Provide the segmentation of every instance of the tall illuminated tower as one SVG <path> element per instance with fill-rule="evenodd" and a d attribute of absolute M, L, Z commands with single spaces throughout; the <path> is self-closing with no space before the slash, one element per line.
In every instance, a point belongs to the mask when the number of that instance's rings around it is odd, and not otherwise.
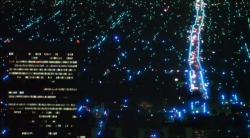
<path fill-rule="evenodd" d="M 204 76 L 204 70 L 201 64 L 200 50 L 201 44 L 201 31 L 203 30 L 205 14 L 205 4 L 203 0 L 196 0 L 195 7 L 196 13 L 195 18 L 195 22 L 192 27 L 190 38 L 189 55 L 188 61 L 189 63 L 189 71 L 190 91 L 192 92 L 196 92 L 201 93 L 201 94 L 204 99 L 208 99 L 208 95 L 207 88 L 208 85 L 205 81 Z"/>

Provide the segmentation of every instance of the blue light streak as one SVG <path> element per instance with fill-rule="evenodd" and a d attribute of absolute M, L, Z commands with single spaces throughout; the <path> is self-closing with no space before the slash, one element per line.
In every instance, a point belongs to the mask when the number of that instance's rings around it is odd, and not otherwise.
<path fill-rule="evenodd" d="M 191 102 L 191 110 L 194 110 L 194 104 L 195 103 Z"/>
<path fill-rule="evenodd" d="M 5 81 L 6 81 L 11 77 L 8 75 L 4 75 L 6 76 L 3 76 L 2 80 Z"/>
<path fill-rule="evenodd" d="M 33 19 L 30 20 L 28 24 L 24 27 L 20 28 L 17 29 L 17 31 L 21 33 L 21 32 L 26 30 L 32 27 L 37 24 L 39 24 L 42 20 L 43 18 L 44 17 L 41 16 L 37 17 L 38 18 L 31 20 Z M 23 25 L 22 24 L 22 26 L 23 26 Z"/>
<path fill-rule="evenodd" d="M 110 28 L 113 30 L 114 29 L 121 24 L 123 19 L 125 18 L 123 17 L 127 17 L 130 16 L 129 12 L 128 11 L 126 12 L 121 13 L 115 22 L 113 22 Z"/>
<path fill-rule="evenodd" d="M 59 11 L 55 12 L 53 16 L 52 16 L 46 21 L 49 21 L 55 18 L 60 15 L 62 15 L 60 14 L 62 13 L 60 9 Z"/>
<path fill-rule="evenodd" d="M 245 43 L 245 49 L 247 53 L 248 59 L 250 59 L 250 54 L 247 43 Z"/>
<path fill-rule="evenodd" d="M 1 131 L 1 136 L 6 137 L 9 135 L 9 130 L 7 128 L 3 128 Z"/>
<path fill-rule="evenodd" d="M 62 5 L 63 4 L 65 0 L 60 0 L 56 2 L 55 5 L 56 6 Z"/>
<path fill-rule="evenodd" d="M 206 103 L 203 103 L 203 113 L 207 113 Z"/>
<path fill-rule="evenodd" d="M 96 37 L 98 42 L 96 43 L 98 44 L 93 45 L 93 46 L 88 48 L 88 50 L 97 49 L 98 49 L 99 54 L 101 51 L 101 47 L 100 46 L 107 40 L 108 36 L 106 35 L 102 35 L 104 36 L 100 36 Z"/>
<path fill-rule="evenodd" d="M 6 129 L 3 129 L 1 133 L 3 135 L 5 135 L 7 131 Z"/>

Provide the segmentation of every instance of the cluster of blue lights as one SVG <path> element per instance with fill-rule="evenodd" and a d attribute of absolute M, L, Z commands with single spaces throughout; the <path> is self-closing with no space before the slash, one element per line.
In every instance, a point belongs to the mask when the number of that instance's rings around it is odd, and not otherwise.
<path fill-rule="evenodd" d="M 104 119 L 99 119 L 97 129 L 97 137 L 99 138 L 103 137 L 104 130 L 107 122 L 107 118 L 102 118 Z"/>
<path fill-rule="evenodd" d="M 210 113 L 208 109 L 208 106 L 206 102 L 196 101 L 191 101 L 190 104 L 190 110 L 191 114 L 198 114 L 209 115 Z"/>
<path fill-rule="evenodd" d="M 77 114 L 78 112 L 79 117 L 82 117 L 88 113 L 91 113 L 91 106 L 90 99 L 86 98 L 79 106 L 77 109 Z"/>
<path fill-rule="evenodd" d="M 186 113 L 187 113 L 186 109 L 182 109 L 172 108 L 173 109 L 169 110 L 167 115 L 168 119 L 170 122 L 177 121 L 182 121 L 184 118 Z"/>
<path fill-rule="evenodd" d="M 128 108 L 129 106 L 129 101 L 126 97 L 125 100 L 124 98 L 121 104 L 121 110 L 123 110 L 124 108 L 124 110 Z"/>
<path fill-rule="evenodd" d="M 150 138 L 160 138 L 160 136 L 159 132 L 155 131 L 153 131 L 152 133 L 151 131 Z"/>
<path fill-rule="evenodd" d="M 7 128 L 3 128 L 1 131 L 1 136 L 3 137 L 7 137 L 9 134 L 9 130 Z"/>
<path fill-rule="evenodd" d="M 238 105 L 243 107 L 246 106 L 246 105 L 240 97 L 239 94 L 235 93 L 232 93 L 232 94 L 228 96 L 228 95 L 225 94 L 221 94 L 220 97 L 220 103 L 223 105 Z"/>
<path fill-rule="evenodd" d="M 181 108 L 177 108 L 175 107 L 169 110 L 168 110 L 164 108 L 163 111 L 167 116 L 168 121 L 171 122 L 180 121 L 184 121 L 187 115 L 188 116 L 194 116 L 196 115 L 209 116 L 211 115 L 208 104 L 207 103 L 205 100 L 193 100 L 195 101 L 191 101 L 189 105 L 186 107 Z"/>
<path fill-rule="evenodd" d="M 96 106 L 92 107 L 90 100 L 91 99 L 85 99 L 80 105 L 77 109 L 77 114 L 78 114 L 80 118 L 87 115 L 89 113 L 94 116 L 97 120 L 97 131 L 96 135 L 98 138 L 103 137 L 103 133 L 107 122 L 109 113 L 108 110 L 107 110 L 102 106 Z"/>
<path fill-rule="evenodd" d="M 120 36 L 116 35 L 114 36 L 114 40 L 116 43 L 120 43 L 121 41 L 121 40 Z"/>

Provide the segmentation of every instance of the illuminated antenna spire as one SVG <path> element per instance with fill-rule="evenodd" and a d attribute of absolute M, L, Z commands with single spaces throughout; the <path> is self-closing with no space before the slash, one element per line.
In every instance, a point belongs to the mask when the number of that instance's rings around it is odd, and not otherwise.
<path fill-rule="evenodd" d="M 201 32 L 202 29 L 204 24 L 205 12 L 204 7 L 205 9 L 205 4 L 203 0 L 196 0 L 195 7 L 196 11 L 195 22 L 192 27 L 190 38 L 189 55 L 188 61 L 189 63 L 189 71 L 190 91 L 193 92 L 199 92 L 201 93 L 203 98 L 206 99 L 208 99 L 207 87 L 208 86 L 204 79 L 204 71 L 201 64 L 200 52 Z"/>

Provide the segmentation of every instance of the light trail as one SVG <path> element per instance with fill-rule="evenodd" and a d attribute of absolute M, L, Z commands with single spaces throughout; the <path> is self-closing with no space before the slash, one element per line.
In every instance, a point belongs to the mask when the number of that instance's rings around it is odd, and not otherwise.
<path fill-rule="evenodd" d="M 248 28 L 250 31 L 250 18 L 248 18 L 247 22 L 248 20 Z"/>
<path fill-rule="evenodd" d="M 201 93 L 203 98 L 206 99 L 208 99 L 207 87 L 207 83 L 204 80 L 204 71 L 201 65 L 200 53 L 200 49 L 201 43 L 200 45 L 201 37 L 201 32 L 203 28 L 205 15 L 205 4 L 203 0 L 196 0 L 195 6 L 196 10 L 195 22 L 193 26 L 192 27 L 190 38 L 189 55 L 188 61 L 190 70 L 189 71 L 190 91 L 193 92 L 199 92 Z"/>
<path fill-rule="evenodd" d="M 63 11 L 59 10 L 58 11 L 52 14 L 52 16 L 47 19 L 43 19 L 45 18 L 41 16 L 34 18 L 36 17 L 31 17 L 26 25 L 22 24 L 19 28 L 16 29 L 17 32 L 22 33 L 22 32 L 27 30 L 33 27 L 33 26 L 41 24 L 50 21 L 54 19 L 58 16 L 62 14 L 62 12 Z M 55 0 L 55 8 L 60 6 L 64 4 L 66 2 L 63 0 L 58 0 L 60 1 Z"/>
<path fill-rule="evenodd" d="M 245 49 L 247 53 L 248 59 L 250 59 L 250 55 L 249 50 L 246 42 L 245 45 Z"/>
<path fill-rule="evenodd" d="M 124 18 L 130 16 L 130 14 L 128 11 L 126 12 L 121 13 L 115 22 L 114 21 L 110 27 L 112 29 L 114 29 L 121 24 Z"/>
<path fill-rule="evenodd" d="M 41 16 L 38 17 L 34 19 L 31 19 L 27 25 L 23 25 L 23 23 L 20 28 L 19 28 L 16 30 L 20 33 L 26 30 L 31 28 L 33 26 L 40 23 L 43 19 L 43 17 Z"/>
<path fill-rule="evenodd" d="M 118 17 L 111 25 L 109 30 L 103 31 L 102 30 L 102 35 L 98 36 L 96 36 L 96 42 L 94 39 L 95 44 L 91 46 L 88 47 L 88 53 L 92 52 L 89 50 L 97 49 L 99 54 L 100 53 L 101 53 L 102 50 L 101 45 L 107 40 L 109 32 L 113 30 L 120 25 L 123 21 L 125 17 L 129 17 L 130 15 L 130 14 L 128 11 L 126 12 L 121 13 Z"/>

